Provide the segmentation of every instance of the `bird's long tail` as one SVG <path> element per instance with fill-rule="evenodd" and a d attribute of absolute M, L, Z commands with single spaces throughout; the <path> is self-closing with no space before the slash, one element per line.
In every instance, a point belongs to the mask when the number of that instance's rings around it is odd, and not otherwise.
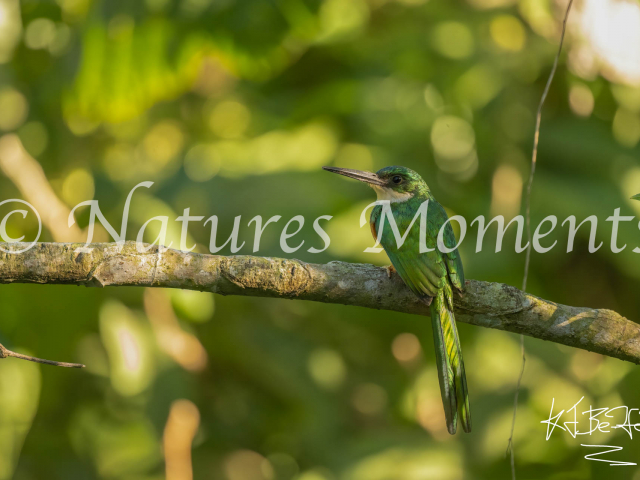
<path fill-rule="evenodd" d="M 431 303 L 431 316 L 439 381 L 442 398 L 448 430 L 450 434 L 455 434 L 459 415 L 464 431 L 470 433 L 471 427 L 469 400 L 464 365 L 461 350 L 453 309 L 452 292 L 448 284 L 444 289 L 440 290 Z"/>

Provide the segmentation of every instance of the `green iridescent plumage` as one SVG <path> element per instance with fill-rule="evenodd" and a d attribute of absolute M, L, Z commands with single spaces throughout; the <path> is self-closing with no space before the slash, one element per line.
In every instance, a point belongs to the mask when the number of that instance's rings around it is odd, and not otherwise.
<path fill-rule="evenodd" d="M 378 193 L 379 200 L 389 199 L 389 205 L 400 234 L 404 235 L 423 202 L 428 201 L 426 236 L 426 247 L 434 250 L 420 254 L 420 217 L 416 219 L 402 246 L 398 248 L 394 234 L 387 219 L 378 238 L 397 272 L 410 289 L 430 307 L 438 374 L 448 431 L 455 434 L 459 417 L 465 432 L 471 431 L 469 401 L 464 366 L 453 310 L 453 294 L 464 290 L 464 277 L 461 259 L 456 249 L 444 254 L 437 246 L 438 233 L 448 218 L 444 209 L 433 197 L 427 185 L 417 173 L 404 167 L 388 167 L 374 173 L 324 167 L 328 170 L 366 182 Z M 380 232 L 383 207 L 378 204 L 372 211 L 370 220 L 372 233 L 376 236 Z M 449 223 L 444 230 L 443 243 L 449 250 L 456 245 L 455 235 Z"/>

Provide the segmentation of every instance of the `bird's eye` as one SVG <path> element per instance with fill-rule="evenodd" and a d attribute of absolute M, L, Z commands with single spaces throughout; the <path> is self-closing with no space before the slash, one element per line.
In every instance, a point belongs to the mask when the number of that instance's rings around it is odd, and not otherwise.
<path fill-rule="evenodd" d="M 392 182 L 396 184 L 400 184 L 402 181 L 402 177 L 399 175 L 395 175 L 397 176 L 392 177 Z"/>

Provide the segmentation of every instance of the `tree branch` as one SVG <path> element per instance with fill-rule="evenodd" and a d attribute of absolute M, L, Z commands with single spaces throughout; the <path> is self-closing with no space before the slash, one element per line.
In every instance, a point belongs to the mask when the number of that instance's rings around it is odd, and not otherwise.
<path fill-rule="evenodd" d="M 83 368 L 86 366 L 82 364 L 73 363 L 61 362 L 43 359 L 27 355 L 14 352 L 8 349 L 1 344 L 0 345 L 0 359 L 11 357 L 32 362 L 56 366 L 62 367 L 73 368 Z"/>
<path fill-rule="evenodd" d="M 422 315 L 428 315 L 429 309 L 414 296 L 397 274 L 389 278 L 386 269 L 367 264 L 332 262 L 325 264 L 312 264 L 293 259 L 246 256 L 222 256 L 187 253 L 153 246 L 147 253 L 138 253 L 135 241 L 120 246 L 114 243 L 91 244 L 86 248 L 81 244 L 39 243 L 23 254 L 0 253 L 0 283 L 72 284 L 97 287 L 120 286 L 168 287 L 212 292 L 224 295 L 239 295 L 307 300 L 356 306 Z M 465 323 L 514 332 L 590 351 L 640 364 L 640 325 L 610 310 L 566 306 L 533 296 L 505 284 L 468 280 L 464 297 L 456 299 L 455 310 L 457 320 Z M 0 244 L 6 250 L 20 250 L 26 244 Z"/>

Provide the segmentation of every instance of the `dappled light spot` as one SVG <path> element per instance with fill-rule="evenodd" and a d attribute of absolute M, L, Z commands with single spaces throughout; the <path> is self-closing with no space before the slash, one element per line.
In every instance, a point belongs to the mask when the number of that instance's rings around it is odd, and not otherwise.
<path fill-rule="evenodd" d="M 569 104 L 573 112 L 577 115 L 583 117 L 589 117 L 593 110 L 595 101 L 594 100 L 594 96 L 589 87 L 583 84 L 574 84 L 569 91 Z"/>
<path fill-rule="evenodd" d="M 399 3 L 405 5 L 409 7 L 415 7 L 419 6 L 428 2 L 430 0 L 395 0 Z M 381 0 L 379 1 L 383 1 L 385 0 Z"/>
<path fill-rule="evenodd" d="M 472 153 L 475 145 L 475 135 L 472 126 L 465 120 L 456 116 L 446 115 L 438 118 L 434 123 L 431 132 L 431 141 L 435 154 L 443 159 L 442 165 L 447 165 L 446 161 L 449 160 L 462 158 Z"/>
<path fill-rule="evenodd" d="M 504 50 L 515 52 L 522 50 L 525 44 L 526 38 L 526 33 L 522 24 L 517 18 L 509 15 L 499 15 L 492 20 L 490 26 L 490 31 L 492 39 L 497 46 Z"/>
<path fill-rule="evenodd" d="M 66 21 L 72 22 L 77 21 L 81 19 L 87 14 L 92 3 L 91 0 L 56 0 L 56 3 L 61 7 L 63 15 Z"/>
<path fill-rule="evenodd" d="M 14 478 L 13 473 L 19 459 L 19 455 L 39 405 L 41 385 L 41 375 L 39 365 L 30 362 L 6 360 L 2 359 L 0 363 L 0 479 L 7 480 Z"/>
<path fill-rule="evenodd" d="M 99 126 L 99 122 L 87 118 L 70 112 L 64 118 L 67 126 L 72 133 L 77 136 L 82 137 L 94 132 Z"/>
<path fill-rule="evenodd" d="M 197 406 L 190 401 L 185 399 L 173 401 L 164 430 L 163 439 L 163 447 L 165 460 L 166 480 L 193 480 L 193 473 L 191 455 L 192 443 L 200 424 L 200 414 Z"/>
<path fill-rule="evenodd" d="M 354 0 L 347 2 L 340 0 L 327 0 L 321 3 L 319 14 L 319 23 L 321 31 L 320 30 L 319 41 L 339 41 L 351 38 L 362 30 L 368 21 L 369 17 L 369 8 L 366 1 L 362 0 Z"/>
<path fill-rule="evenodd" d="M 146 289 L 144 297 L 145 312 L 151 324 L 159 347 L 183 368 L 190 371 L 202 371 L 208 363 L 208 356 L 202 344 L 196 336 L 182 328 L 173 310 L 170 300 L 170 294 L 163 290 L 153 289 Z M 203 298 L 207 298 L 207 294 L 203 294 Z M 201 292 L 192 292 L 198 294 Z M 212 313 L 212 307 L 209 312 Z"/>
<path fill-rule="evenodd" d="M 215 1 L 213 0 L 188 0 L 181 2 L 180 7 L 181 11 L 187 16 L 194 17 L 198 15 L 203 14 L 207 8 Z"/>
<path fill-rule="evenodd" d="M 115 390 L 123 396 L 130 396 L 138 394 L 145 390 L 150 384 L 155 376 L 155 363 L 151 343 L 148 332 L 137 315 L 119 302 L 110 300 L 101 307 L 100 314 L 100 328 L 102 340 L 109 357 L 111 382 Z"/>
<path fill-rule="evenodd" d="M 530 398 L 529 405 L 548 416 L 551 405 L 551 400 L 555 398 L 554 407 L 558 412 L 563 409 L 567 410 L 571 407 L 584 396 L 581 405 L 593 405 L 594 400 L 592 395 L 587 392 L 583 386 L 571 381 L 567 381 L 567 375 L 561 376 L 548 369 L 546 378 L 539 378 L 539 382 L 536 389 L 530 389 Z"/>
<path fill-rule="evenodd" d="M 347 368 L 342 357 L 338 352 L 328 349 L 317 349 L 310 354 L 307 365 L 309 373 L 314 381 L 320 386 L 329 390 L 334 390 L 340 387 L 345 381 L 347 374 Z"/>
<path fill-rule="evenodd" d="M 547 2 L 541 2 L 537 0 L 519 0 L 519 9 L 523 18 L 526 20 L 534 32 L 544 37 L 549 38 L 559 35 L 559 28 L 551 8 L 551 4 Z"/>
<path fill-rule="evenodd" d="M 212 55 L 207 55 L 202 60 L 196 80 L 193 86 L 194 91 L 205 97 L 220 97 L 233 86 L 237 78 L 231 74 L 229 70 L 223 65 L 221 59 Z"/>
<path fill-rule="evenodd" d="M 319 469 L 315 469 L 306 471 L 299 475 L 295 480 L 336 480 L 336 477 L 330 472 L 325 469 Z"/>
<path fill-rule="evenodd" d="M 103 167 L 108 177 L 114 181 L 119 181 L 128 180 L 131 176 L 133 172 L 130 162 L 135 154 L 134 147 L 127 143 L 116 143 L 106 148 L 103 159 Z"/>
<path fill-rule="evenodd" d="M 203 292 L 191 290 L 176 289 L 168 291 L 172 302 L 177 312 L 184 318 L 196 323 L 202 323 L 211 320 L 214 312 L 214 294 L 210 292 Z"/>
<path fill-rule="evenodd" d="M 293 130 L 273 130 L 249 140 L 224 140 L 211 144 L 219 158 L 221 167 L 220 174 L 231 177 L 239 177 L 247 175 L 254 175 L 284 171 L 306 171 L 315 170 L 328 163 L 335 154 L 338 144 L 336 133 L 330 126 L 322 122 L 318 121 L 305 124 Z"/>
<path fill-rule="evenodd" d="M 574 46 L 568 53 L 567 60 L 568 69 L 574 74 L 586 80 L 591 81 L 595 80 L 599 74 L 597 59 L 595 54 L 587 44 Z"/>
<path fill-rule="evenodd" d="M 634 148 L 640 140 L 640 114 L 629 111 L 621 107 L 617 111 L 613 120 L 612 129 L 614 138 L 623 146 L 629 148 Z"/>
<path fill-rule="evenodd" d="M 135 372 L 139 370 L 141 366 L 141 354 L 139 346 L 137 343 L 135 338 L 131 332 L 125 328 L 121 328 L 116 332 L 118 341 L 122 352 L 123 367 L 130 372 Z"/>
<path fill-rule="evenodd" d="M 75 410 L 68 429 L 71 443 L 77 455 L 89 461 L 99 477 L 106 478 L 137 478 L 151 469 L 160 467 L 162 456 L 157 429 L 146 416 L 136 415 L 122 416 L 98 402 L 81 405 Z"/>
<path fill-rule="evenodd" d="M 251 114 L 248 108 L 238 101 L 227 100 L 219 103 L 214 107 L 208 119 L 209 126 L 213 133 L 222 138 L 229 139 L 239 138 L 246 132 L 251 120 Z"/>
<path fill-rule="evenodd" d="M 601 395 L 610 394 L 617 388 L 619 384 L 634 368 L 632 364 L 608 357 L 602 357 L 598 363 L 595 359 L 591 360 L 595 363 L 593 374 L 585 383 L 590 392 L 596 395 Z M 614 404 L 616 406 L 625 404 L 624 402 Z M 610 406 L 615 406 L 612 403 Z M 594 353 L 593 355 L 599 355 Z"/>
<path fill-rule="evenodd" d="M 10 60 L 13 55 L 14 49 L 20 41 L 22 30 L 22 24 L 20 6 L 19 0 L 0 0 L 0 65 Z"/>
<path fill-rule="evenodd" d="M 46 48 L 55 40 L 56 34 L 56 26 L 54 22 L 47 18 L 39 18 L 30 22 L 25 31 L 25 43 L 29 49 L 41 49 Z"/>
<path fill-rule="evenodd" d="M 628 110 L 634 112 L 640 112 L 640 85 L 635 86 L 631 86 L 619 84 L 611 84 L 611 91 L 617 103 Z"/>
<path fill-rule="evenodd" d="M 513 442 L 521 447 L 516 450 L 517 458 L 528 456 L 528 461 L 548 463 L 553 463 L 554 457 L 550 455 L 555 449 L 555 455 L 561 456 L 557 444 L 545 441 L 545 426 L 539 423 L 549 411 L 551 399 L 549 399 L 549 403 L 539 414 L 526 405 L 519 405 L 517 413 L 517 427 L 514 431 Z M 478 454 L 492 461 L 504 461 L 507 442 L 510 433 L 513 414 L 511 402 L 485 420 L 485 426 L 480 433 L 480 438 L 477 445 Z"/>
<path fill-rule="evenodd" d="M 456 95 L 460 102 L 468 104 L 476 110 L 483 107 L 497 96 L 502 88 L 502 80 L 499 74 L 490 65 L 480 64 L 473 67 L 463 74 L 457 81 L 455 85 L 455 89 Z"/>
<path fill-rule="evenodd" d="M 154 126 L 147 134 L 143 140 L 144 150 L 147 156 L 161 168 L 165 165 L 182 150 L 184 140 L 184 136 L 177 122 L 171 121 L 162 121 Z"/>
<path fill-rule="evenodd" d="M 475 134 L 471 125 L 465 120 L 456 116 L 446 115 L 436 119 L 431 130 L 431 141 L 436 162 L 441 171 L 454 175 L 461 181 L 468 180 L 474 176 L 478 168 L 478 158 L 475 149 Z"/>
<path fill-rule="evenodd" d="M 119 122 L 103 124 L 103 127 L 108 134 L 120 141 L 132 141 L 140 138 L 148 127 L 149 120 L 147 115 L 144 114 L 134 118 Z"/>
<path fill-rule="evenodd" d="M 55 36 L 53 39 L 48 45 L 47 47 L 50 53 L 55 56 L 60 56 L 64 55 L 68 51 L 71 41 L 72 33 L 71 35 L 71 30 L 66 24 L 62 23 L 57 23 L 56 28 Z"/>
<path fill-rule="evenodd" d="M 352 143 L 348 143 L 343 145 L 338 152 L 334 163 L 339 166 L 349 165 L 349 168 L 368 171 L 372 171 L 375 170 L 373 156 L 370 148 L 365 145 Z"/>
<path fill-rule="evenodd" d="M 501 391 L 512 388 L 514 379 L 517 379 L 520 369 L 520 365 L 512 359 L 520 357 L 519 346 L 515 338 L 508 333 L 485 329 L 480 331 L 473 345 L 465 350 L 465 365 L 482 365 L 482 368 L 467 368 L 467 377 L 472 388 L 476 393 Z M 528 359 L 528 374 L 530 370 L 530 359 Z"/>
<path fill-rule="evenodd" d="M 443 22 L 436 25 L 431 35 L 433 46 L 437 52 L 446 57 L 457 60 L 469 57 L 474 52 L 474 39 L 469 29 L 464 23 L 451 21 L 449 22 Z"/>
<path fill-rule="evenodd" d="M 421 392 L 418 396 L 415 413 L 417 422 L 421 427 L 432 435 L 437 441 L 445 441 L 451 438 L 446 426 L 446 421 L 441 399 L 436 392 Z"/>
<path fill-rule="evenodd" d="M 460 454 L 454 450 L 440 447 L 425 447 L 421 448 L 397 447 L 385 450 L 366 457 L 349 470 L 343 478 L 347 480 L 381 480 L 396 479 L 418 480 L 427 479 L 450 480 L 462 480 L 464 476 L 462 459 Z"/>
<path fill-rule="evenodd" d="M 274 471 L 269 461 L 264 457 L 258 453 L 250 450 L 237 450 L 226 457 L 224 463 L 225 480 L 274 480 Z"/>
<path fill-rule="evenodd" d="M 267 459 L 271 465 L 274 471 L 275 477 L 277 479 L 283 478 L 284 479 L 294 478 L 298 479 L 299 467 L 294 457 L 285 453 L 275 453 L 268 455 Z"/>
<path fill-rule="evenodd" d="M 27 118 L 29 106 L 27 100 L 24 95 L 17 90 L 11 87 L 2 87 L 0 90 L 0 113 L 0 130 L 8 131 L 13 130 L 21 126 Z"/>
<path fill-rule="evenodd" d="M 504 215 L 506 223 L 514 217 L 520 212 L 523 181 L 520 171 L 516 168 L 508 164 L 503 164 L 498 167 L 494 173 L 492 181 L 491 216 Z"/>
<path fill-rule="evenodd" d="M 640 84 L 640 5 L 637 1 L 629 0 L 586 0 L 577 7 L 573 21 L 582 40 L 577 42 L 574 49 L 587 48 L 583 57 L 593 56 L 593 70 L 598 71 L 606 78 L 612 81 L 634 85 Z M 581 73 L 578 66 L 577 73 Z"/>
<path fill-rule="evenodd" d="M 221 166 L 220 157 L 215 146 L 211 144 L 195 144 L 187 153 L 184 160 L 184 167 L 186 175 L 193 181 L 198 182 L 205 182 L 211 180 L 219 171 Z"/>
<path fill-rule="evenodd" d="M 518 0 L 467 0 L 471 5 L 479 9 L 490 9 L 504 7 L 518 3 Z"/>
<path fill-rule="evenodd" d="M 90 374 L 108 378 L 109 376 L 109 361 L 103 344 L 99 335 L 95 334 L 89 334 L 84 337 L 78 342 L 77 351 L 78 360 L 85 365 L 86 371 Z"/>
<path fill-rule="evenodd" d="M 597 374 L 597 370 L 603 359 L 602 355 L 596 353 L 588 352 L 581 350 L 576 350 L 576 351 L 571 358 L 570 368 L 571 372 L 578 381 L 583 381 L 591 379 L 595 375 Z"/>
<path fill-rule="evenodd" d="M 23 144 L 26 151 L 32 156 L 37 157 L 45 151 L 49 142 L 49 135 L 46 127 L 42 122 L 32 121 L 23 125 L 17 132 Z"/>
<path fill-rule="evenodd" d="M 90 172 L 83 168 L 79 168 L 70 172 L 64 180 L 62 186 L 62 196 L 65 201 L 71 208 L 81 202 L 93 199 L 95 191 L 94 179 Z"/>
<path fill-rule="evenodd" d="M 426 105 L 434 112 L 438 113 L 444 106 L 444 100 L 441 93 L 438 90 L 433 84 L 428 84 L 425 88 L 423 94 Z"/>
<path fill-rule="evenodd" d="M 418 359 L 421 352 L 421 347 L 418 339 L 413 333 L 402 333 L 395 337 L 392 343 L 392 353 L 397 360 L 402 363 L 411 363 Z"/>
<path fill-rule="evenodd" d="M 366 415 L 377 415 L 383 412 L 387 404 L 388 398 L 386 391 L 383 388 L 376 384 L 370 383 L 367 383 L 356 386 L 352 395 L 352 403 L 355 409 L 359 412 Z"/>
<path fill-rule="evenodd" d="M 136 145 L 129 142 L 121 141 L 113 143 L 104 150 L 103 167 L 108 176 L 114 181 L 140 181 L 157 180 L 168 177 L 180 168 L 179 155 L 183 148 L 185 139 L 180 124 L 173 120 L 162 120 L 150 128 L 140 143 Z"/>
<path fill-rule="evenodd" d="M 425 368 L 417 375 L 412 383 L 403 394 L 401 402 L 401 410 L 403 415 L 406 419 L 419 425 L 432 436 L 439 441 L 447 441 L 453 438 L 447 430 L 444 412 L 439 387 L 436 368 L 432 366 Z"/>

